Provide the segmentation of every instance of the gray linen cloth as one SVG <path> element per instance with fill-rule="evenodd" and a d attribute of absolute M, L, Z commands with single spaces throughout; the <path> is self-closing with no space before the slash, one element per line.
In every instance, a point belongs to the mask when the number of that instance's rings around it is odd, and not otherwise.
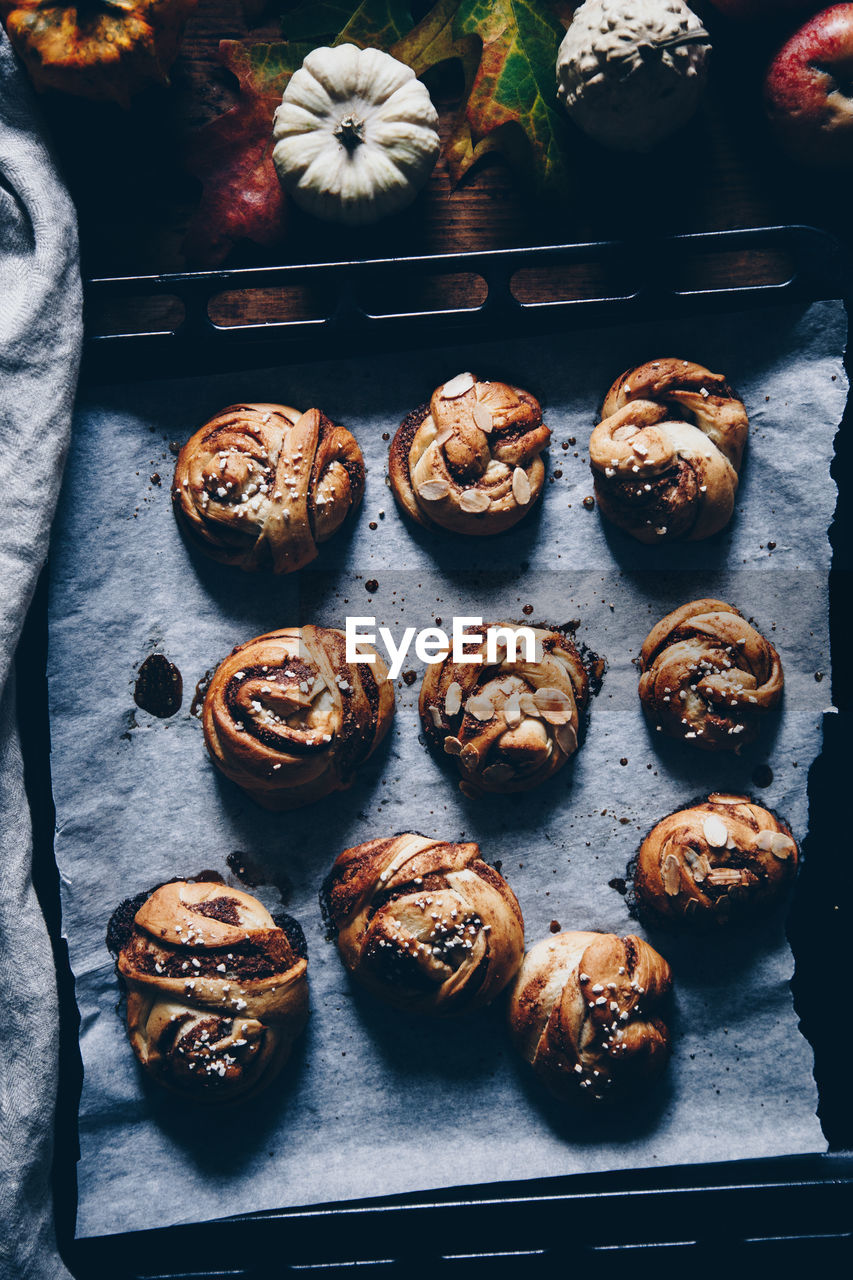
<path fill-rule="evenodd" d="M 31 880 L 32 839 L 17 725 L 12 665 L 24 621 L 45 556 L 68 442 L 82 335 L 82 316 L 75 212 L 43 140 L 30 86 L 0 29 L 0 479 L 0 894 L 0 1277 L 4 1280 L 47 1280 L 69 1276 L 56 1251 L 52 1215 L 50 1176 L 57 1062 L 57 996 L 51 945 Z"/>

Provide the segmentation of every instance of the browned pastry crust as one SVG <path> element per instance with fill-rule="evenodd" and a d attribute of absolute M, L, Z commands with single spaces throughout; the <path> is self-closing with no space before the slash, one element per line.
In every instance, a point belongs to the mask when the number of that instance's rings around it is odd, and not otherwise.
<path fill-rule="evenodd" d="M 590 440 L 590 459 L 598 504 L 606 518 L 644 543 L 708 538 L 723 528 L 731 518 L 748 427 L 746 410 L 722 376 L 690 361 L 665 358 L 628 370 L 611 386 L 602 409 L 602 421 L 595 427 Z"/>
<path fill-rule="evenodd" d="M 564 932 L 540 941 L 526 955 L 510 994 L 509 1025 L 516 1048 L 553 1095 L 567 1101 L 615 1102 L 651 1084 L 662 1073 L 669 1055 L 669 1031 L 657 1012 L 672 986 L 669 964 L 641 938 L 591 932 Z"/>
<path fill-rule="evenodd" d="M 409 833 L 390 838 L 374 839 L 340 854 L 324 886 L 324 905 L 337 934 L 337 946 L 348 970 L 378 997 L 395 1006 L 429 1014 L 454 1014 L 490 1003 L 515 974 L 524 953 L 523 919 L 515 895 L 500 874 L 481 859 L 478 844 L 445 842 Z"/>
<path fill-rule="evenodd" d="M 738 750 L 758 736 L 762 717 L 781 702 L 784 680 L 780 658 L 774 647 L 730 605 L 714 599 L 702 599 L 688 603 L 666 616 L 648 635 L 641 650 L 639 694 L 646 713 L 659 730 L 708 750 Z"/>
<path fill-rule="evenodd" d="M 314 408 L 302 414 L 287 406 L 257 403 L 231 406 L 221 411 L 190 438 L 179 454 L 171 491 L 176 517 L 193 542 L 214 559 L 247 570 L 269 569 L 277 573 L 293 573 L 318 555 L 318 545 L 331 537 L 363 497 L 365 474 L 362 453 L 353 435 Z"/>
<path fill-rule="evenodd" d="M 140 1064 L 161 1084 L 202 1101 L 220 1103 L 250 1096 L 268 1085 L 287 1060 L 308 1016 L 307 956 L 300 928 L 281 929 L 255 897 L 220 883 L 176 881 L 158 888 L 139 908 L 118 952 L 117 965 L 127 992 L 127 1020 L 129 1039 Z"/>
<path fill-rule="evenodd" d="M 466 629 L 482 637 L 477 663 L 455 663 L 451 658 L 428 665 L 420 693 L 419 708 L 424 733 L 431 743 L 456 759 L 462 779 L 459 787 L 467 795 L 528 790 L 544 782 L 562 767 L 577 749 L 581 718 L 587 703 L 589 682 L 581 657 L 572 642 L 560 632 L 534 628 L 540 660 L 531 664 L 522 661 L 523 649 L 519 645 L 517 661 L 509 661 L 505 647 L 498 650 L 499 664 L 489 666 L 486 661 L 486 626 Z M 465 647 L 471 657 L 479 650 L 472 644 Z"/>
<path fill-rule="evenodd" d="M 390 483 L 397 500 L 410 517 L 425 527 L 478 536 L 495 534 L 514 525 L 532 508 L 541 492 L 546 472 L 540 454 L 549 445 L 551 430 L 543 424 L 540 403 L 528 392 L 502 383 L 480 381 L 471 373 L 462 373 L 436 389 L 429 403 L 411 413 L 402 423 L 391 444 L 389 460 Z"/>
<path fill-rule="evenodd" d="M 684 924 L 691 926 L 723 925 L 733 918 L 751 914 L 781 897 L 794 878 L 799 851 L 787 825 L 767 810 L 743 796 L 715 793 L 703 802 L 667 816 L 654 827 L 641 846 L 633 883 L 639 908 L 657 923 Z"/>
<path fill-rule="evenodd" d="M 383 660 L 369 645 L 357 645 L 359 653 L 374 655 L 374 663 L 346 663 L 345 634 L 335 629 L 309 626 L 280 629 L 241 644 L 216 668 L 205 697 L 202 717 L 206 746 L 215 765 L 266 809 L 291 810 L 350 786 L 360 765 L 367 759 L 388 731 L 394 711 L 394 692 Z"/>

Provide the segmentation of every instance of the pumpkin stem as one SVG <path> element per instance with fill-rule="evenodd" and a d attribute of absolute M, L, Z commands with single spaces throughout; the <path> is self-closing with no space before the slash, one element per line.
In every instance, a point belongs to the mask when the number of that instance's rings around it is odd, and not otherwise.
<path fill-rule="evenodd" d="M 360 144 L 364 141 L 363 132 L 364 127 L 363 122 L 354 115 L 350 114 L 341 119 L 334 130 L 334 135 L 348 151 L 352 152 Z"/>

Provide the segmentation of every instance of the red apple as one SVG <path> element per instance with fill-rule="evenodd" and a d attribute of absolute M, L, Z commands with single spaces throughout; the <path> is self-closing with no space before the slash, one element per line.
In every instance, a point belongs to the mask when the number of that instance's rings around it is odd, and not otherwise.
<path fill-rule="evenodd" d="M 740 20 L 751 21 L 759 19 L 770 19 L 786 16 L 792 13 L 814 11 L 821 7 L 821 0 L 709 0 L 713 7 L 728 17 Z"/>
<path fill-rule="evenodd" d="M 765 107 L 776 137 L 795 158 L 807 164 L 824 167 L 853 166 L 853 3 L 841 3 L 821 11 L 795 33 L 777 54 L 770 66 L 765 81 Z"/>

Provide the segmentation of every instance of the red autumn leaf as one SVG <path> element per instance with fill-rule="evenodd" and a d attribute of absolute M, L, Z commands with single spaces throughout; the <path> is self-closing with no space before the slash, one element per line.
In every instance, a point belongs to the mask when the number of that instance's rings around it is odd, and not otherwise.
<path fill-rule="evenodd" d="M 272 164 L 272 119 L 291 74 L 299 67 L 310 46 L 275 42 L 247 46 L 235 41 L 221 41 L 219 48 L 220 60 L 239 80 L 240 94 L 237 106 L 198 131 L 189 158 L 189 168 L 204 184 L 202 199 L 189 227 L 185 247 L 188 259 L 209 265 L 219 264 L 239 240 L 248 239 L 262 246 L 272 246 L 283 238 L 286 219 L 286 203 Z"/>

